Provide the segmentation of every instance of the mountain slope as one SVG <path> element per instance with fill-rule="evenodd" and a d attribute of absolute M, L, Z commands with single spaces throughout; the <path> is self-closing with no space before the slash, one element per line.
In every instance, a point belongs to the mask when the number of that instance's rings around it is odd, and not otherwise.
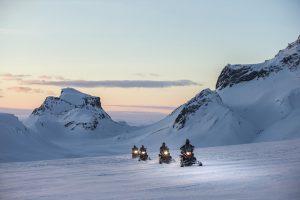
<path fill-rule="evenodd" d="M 186 138 L 190 138 L 195 146 L 210 146 L 236 144 L 263 141 L 300 138 L 300 103 L 300 35 L 297 40 L 289 45 L 286 49 L 280 51 L 274 58 L 258 64 L 239 65 L 227 65 L 222 71 L 218 79 L 216 91 L 205 89 L 160 122 L 143 129 L 143 133 L 136 133 L 137 136 L 136 143 L 146 144 L 157 148 L 160 142 L 165 141 L 174 147 L 180 145 Z"/>
<path fill-rule="evenodd" d="M 295 138 L 300 137 L 299 129 L 300 129 L 300 103 L 300 97 L 299 93 L 300 89 L 300 36 L 296 41 L 288 45 L 286 49 L 280 51 L 274 58 L 259 64 L 249 65 L 229 65 L 225 67 L 220 76 L 217 83 L 217 91 L 226 105 L 252 124 L 258 129 L 257 136 L 254 141 L 264 141 L 284 139 Z M 252 77 L 253 79 L 245 81 L 250 74 L 259 74 L 263 72 L 263 76 Z M 228 75 L 232 79 L 227 79 Z"/>
<path fill-rule="evenodd" d="M 228 145 L 246 143 L 252 142 L 256 135 L 253 126 L 228 107 L 223 104 L 222 100 L 216 91 L 211 91 L 209 88 L 202 91 L 189 101 L 181 106 L 164 119 L 157 123 L 140 130 L 137 130 L 135 134 L 131 134 L 137 136 L 133 140 L 138 144 L 146 144 L 151 147 L 156 148 L 164 141 L 171 147 L 176 148 L 184 142 L 186 138 L 190 138 L 197 147 L 209 146 Z"/>
<path fill-rule="evenodd" d="M 27 128 L 12 114 L 0 113 L 0 128 L 1 126 L 0 135 L 0 162 L 20 161 L 39 160 L 46 158 L 48 159 L 52 159 L 64 157 L 72 157 L 72 154 L 65 150 L 47 141 L 42 137 L 36 133 L 33 132 Z"/>

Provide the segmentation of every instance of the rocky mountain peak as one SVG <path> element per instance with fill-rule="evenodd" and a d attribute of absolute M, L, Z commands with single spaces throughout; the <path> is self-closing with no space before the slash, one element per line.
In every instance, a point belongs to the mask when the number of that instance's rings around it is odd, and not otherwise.
<path fill-rule="evenodd" d="M 63 123 L 64 126 L 73 130 L 78 127 L 92 130 L 96 129 L 102 119 L 107 119 L 111 120 L 110 116 L 102 109 L 100 99 L 99 97 L 89 95 L 72 88 L 63 88 L 59 97 L 55 97 L 51 96 L 47 97 L 41 106 L 37 108 L 32 112 L 32 116 L 34 116 L 42 118 L 47 117 L 47 121 L 50 119 L 55 121 L 57 120 Z"/>
<path fill-rule="evenodd" d="M 101 106 L 100 97 L 97 97 L 86 94 L 79 91 L 75 89 L 71 88 L 63 88 L 61 91 L 60 97 L 59 97 L 60 99 L 70 103 L 77 106 L 89 106 L 101 108 Z"/>
<path fill-rule="evenodd" d="M 294 71 L 300 68 L 300 37 L 294 42 L 289 44 L 287 48 L 280 50 L 278 54 L 273 58 L 262 63 L 256 64 L 237 64 L 233 65 L 229 64 L 225 66 L 217 80 L 216 87 L 218 90 L 238 84 L 242 82 L 256 80 L 256 79 L 265 78 L 280 71 L 287 69 L 287 70 Z"/>

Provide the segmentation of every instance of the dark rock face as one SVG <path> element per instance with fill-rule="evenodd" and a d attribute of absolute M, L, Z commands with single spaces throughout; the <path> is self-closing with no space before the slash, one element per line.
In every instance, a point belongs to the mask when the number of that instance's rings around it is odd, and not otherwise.
<path fill-rule="evenodd" d="M 300 58 L 299 54 L 295 53 L 294 54 L 285 56 L 281 61 L 281 63 L 284 63 L 282 64 L 287 65 L 290 70 L 293 71 L 297 69 L 300 63 Z"/>
<path fill-rule="evenodd" d="M 69 122 L 64 125 L 67 128 L 69 128 L 70 126 L 71 130 L 73 130 L 77 127 L 80 126 L 84 129 L 89 130 L 95 130 L 97 127 L 99 123 L 97 118 L 95 116 L 94 119 L 92 121 L 88 122 L 77 122 L 73 121 Z"/>
<path fill-rule="evenodd" d="M 222 101 L 220 97 L 215 91 L 211 91 L 210 89 L 206 89 L 202 91 L 197 95 L 185 104 L 181 111 L 175 120 L 174 125 L 173 123 L 173 128 L 177 128 L 178 130 L 184 128 L 185 125 L 189 117 L 190 117 L 202 107 L 204 106 L 208 106 L 209 103 L 215 102 L 222 103 Z"/>
<path fill-rule="evenodd" d="M 217 89 L 222 89 L 228 86 L 230 87 L 241 82 L 262 78 L 269 76 L 271 72 L 277 72 L 281 70 L 282 69 L 276 66 L 271 66 L 270 68 L 266 69 L 261 69 L 257 71 L 253 70 L 251 66 L 252 65 L 244 66 L 240 65 L 241 67 L 237 69 L 235 69 L 231 68 L 231 65 L 227 65 L 222 71 L 219 77 L 218 78 L 216 86 Z"/>
<path fill-rule="evenodd" d="M 227 87 L 230 87 L 236 84 L 243 82 L 267 77 L 282 70 L 287 69 L 291 71 L 298 70 L 300 63 L 300 35 L 297 40 L 293 43 L 289 44 L 287 48 L 279 51 L 279 52 L 273 59 L 265 61 L 264 63 L 249 65 L 227 65 L 222 71 L 217 81 L 216 85 L 216 89 L 220 90 Z"/>
<path fill-rule="evenodd" d="M 89 105 L 93 107 L 99 108 L 103 108 L 101 106 L 100 97 L 87 97 L 85 98 L 84 99 L 84 103 L 85 101 L 84 105 Z"/>

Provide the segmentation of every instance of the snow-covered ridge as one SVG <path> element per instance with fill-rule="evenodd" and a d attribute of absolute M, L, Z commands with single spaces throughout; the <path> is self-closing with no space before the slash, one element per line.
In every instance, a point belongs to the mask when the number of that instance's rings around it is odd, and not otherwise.
<path fill-rule="evenodd" d="M 15 116 L 11 114 L 4 113 L 0 113 L 0 162 L 21 161 L 33 160 L 50 159 L 57 158 L 66 157 L 67 152 L 63 149 L 45 140 L 38 134 L 29 129 L 23 125 L 21 121 Z"/>
<path fill-rule="evenodd" d="M 217 89 L 220 90 L 226 87 L 230 87 L 236 84 L 243 82 L 267 77 L 282 70 L 288 70 L 293 71 L 299 69 L 300 61 L 300 35 L 296 41 L 288 45 L 284 50 L 280 50 L 279 52 L 273 59 L 267 60 L 263 63 L 255 64 L 249 64 L 245 65 L 237 64 L 233 65 L 229 64 L 223 69 L 217 81 L 216 86 Z"/>
<path fill-rule="evenodd" d="M 197 111 L 203 106 L 208 106 L 209 103 L 213 103 L 222 104 L 222 101 L 220 97 L 217 92 L 213 91 L 210 90 L 210 89 L 207 89 L 203 90 L 190 100 L 182 106 L 181 112 L 178 115 L 174 122 L 173 127 L 179 129 L 183 128 L 187 120 L 189 119 L 190 115 L 192 115 Z"/>
<path fill-rule="evenodd" d="M 29 131 L 18 119 L 15 115 L 6 113 L 0 113 L 0 122 L 1 132 L 4 132 L 5 128 L 11 132 L 23 134 L 25 134 L 29 133 Z"/>

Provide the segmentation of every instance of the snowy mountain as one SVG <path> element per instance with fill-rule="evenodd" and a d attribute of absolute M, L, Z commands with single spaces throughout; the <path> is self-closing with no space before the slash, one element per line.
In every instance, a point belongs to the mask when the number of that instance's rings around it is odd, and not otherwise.
<path fill-rule="evenodd" d="M 86 94 L 72 88 L 65 88 L 61 90 L 61 95 L 58 97 L 47 97 L 43 103 L 40 107 L 35 109 L 30 116 L 24 123 L 31 128 L 40 132 L 44 132 L 53 129 L 56 133 L 58 130 L 64 134 L 65 132 L 74 133 L 98 133 L 103 136 L 111 136 L 115 135 L 121 131 L 127 130 L 129 128 L 126 124 L 122 123 L 118 123 L 112 120 L 110 116 L 105 112 L 101 106 L 100 98 Z"/>
<path fill-rule="evenodd" d="M 210 146 L 236 144 L 263 141 L 267 141 L 298 138 L 300 137 L 300 62 L 300 36 L 296 41 L 288 45 L 288 47 L 280 51 L 274 58 L 258 64 L 250 64 L 244 65 L 238 64 L 225 66 L 220 75 L 217 82 L 215 91 L 208 89 L 202 91 L 189 101 L 178 108 L 171 114 L 161 121 L 144 129 L 145 134 L 139 136 L 136 142 L 151 145 L 157 141 L 166 141 L 172 146 L 176 147 L 183 142 L 185 138 L 190 138 L 196 146 Z"/>
<path fill-rule="evenodd" d="M 287 139 L 296 138 L 300 137 L 300 122 L 300 60 L 300 36 L 296 41 L 288 45 L 288 47 L 280 51 L 274 58 L 258 64 L 248 65 L 229 65 L 224 68 L 217 82 L 217 91 L 226 105 L 245 119 L 255 127 L 257 132 L 257 136 L 253 141 L 263 141 Z"/>

